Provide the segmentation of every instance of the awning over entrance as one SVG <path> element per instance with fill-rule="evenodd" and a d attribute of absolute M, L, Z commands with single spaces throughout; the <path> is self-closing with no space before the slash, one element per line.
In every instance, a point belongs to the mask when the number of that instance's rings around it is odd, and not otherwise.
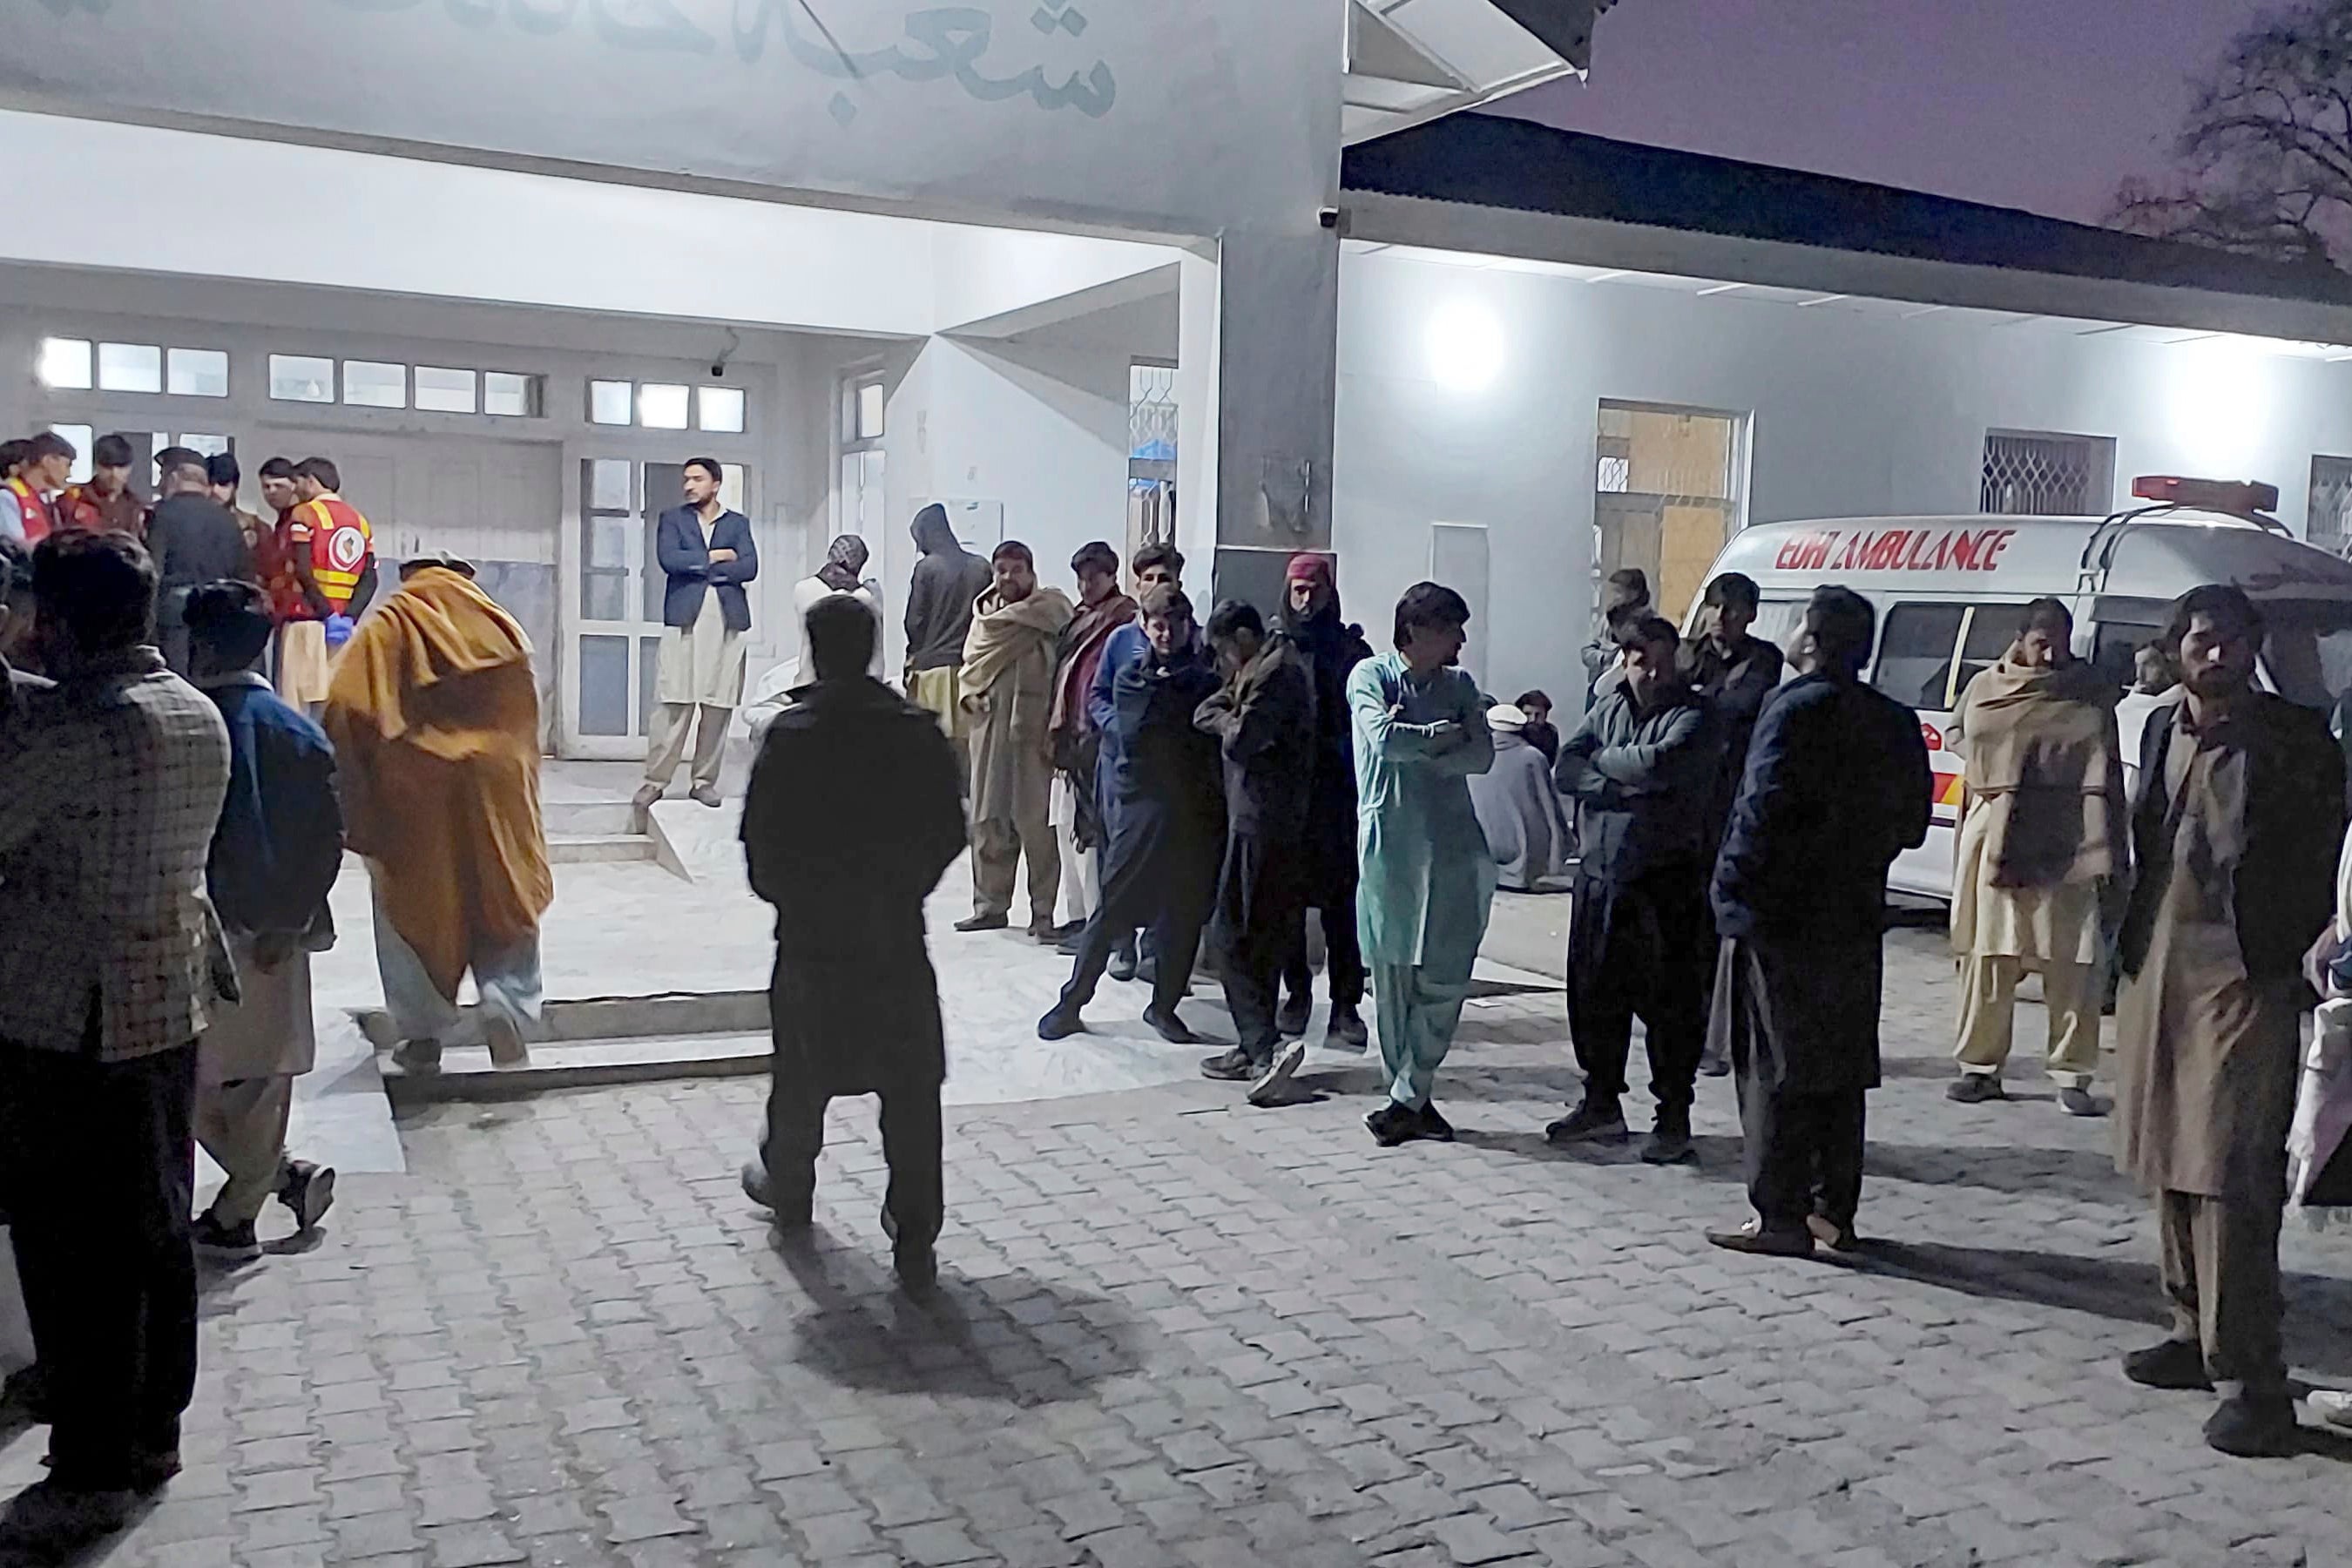
<path fill-rule="evenodd" d="M 1589 68 L 1593 25 L 1614 0 L 1349 0 L 1346 79 L 1343 87 L 1343 136 L 1349 144 L 1384 135 Z"/>

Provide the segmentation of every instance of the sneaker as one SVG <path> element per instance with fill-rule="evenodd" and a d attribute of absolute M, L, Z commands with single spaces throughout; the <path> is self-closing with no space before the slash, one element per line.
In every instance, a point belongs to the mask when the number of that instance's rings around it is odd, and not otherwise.
<path fill-rule="evenodd" d="M 484 1034 L 492 1068 L 499 1070 L 516 1070 L 529 1068 L 530 1064 L 528 1047 L 523 1039 L 520 1024 L 516 1019 L 502 1014 L 493 1014 L 485 1022 Z"/>
<path fill-rule="evenodd" d="M 1570 1115 L 1551 1122 L 1545 1130 L 1546 1141 L 1555 1145 L 1603 1142 L 1623 1142 L 1629 1131 L 1617 1101 L 1597 1101 L 1589 1096 Z"/>
<path fill-rule="evenodd" d="M 1058 1005 L 1040 1019 L 1036 1033 L 1041 1040 L 1056 1041 L 1084 1032 L 1084 1025 L 1077 1008 Z"/>
<path fill-rule="evenodd" d="M 1302 1038 L 1286 1044 L 1253 1084 L 1247 1095 L 1248 1102 L 1253 1106 L 1265 1108 L 1286 1103 L 1302 1092 L 1295 1080 L 1295 1074 L 1305 1060 L 1307 1047 Z"/>
<path fill-rule="evenodd" d="M 2267 1395 L 2237 1394 L 2223 1400 L 2203 1426 L 2203 1436 L 2208 1446 L 2223 1454 L 2242 1458 L 2272 1458 L 2291 1456 L 2301 1448 L 2300 1432 L 2291 1398 L 2283 1392 Z"/>
<path fill-rule="evenodd" d="M 1369 1043 L 1369 1029 L 1356 1006 L 1333 1005 L 1325 1040 L 1325 1048 L 1360 1054 L 1367 1050 Z"/>
<path fill-rule="evenodd" d="M 20 1491 L 0 1516 L 0 1541 L 44 1557 L 65 1558 L 76 1550 L 126 1529 L 138 1511 L 139 1495 L 131 1489 L 84 1489 L 63 1486 L 53 1479 L 43 1479 Z"/>
<path fill-rule="evenodd" d="M 814 1224 L 813 1194 L 805 1194 L 792 1201 L 780 1200 L 773 1190 L 763 1163 L 757 1160 L 745 1163 L 741 1169 L 740 1179 L 742 1191 L 754 1206 L 769 1212 L 776 1227 L 786 1230 L 803 1229 Z"/>
<path fill-rule="evenodd" d="M 1391 1100 L 1366 1116 L 1365 1124 L 1381 1148 L 1393 1147 L 1427 1136 L 1420 1113 Z"/>
<path fill-rule="evenodd" d="M 1641 1160 L 1647 1164 L 1664 1165 L 1695 1162 L 1695 1152 L 1686 1116 L 1671 1116 L 1662 1113 L 1640 1153 Z"/>
<path fill-rule="evenodd" d="M 1200 1044 L 1200 1038 L 1171 1009 L 1163 1012 L 1156 1006 L 1146 1008 L 1141 1020 L 1169 1043 L 1180 1045 Z"/>
<path fill-rule="evenodd" d="M 1265 1069 L 1238 1047 L 1206 1058 L 1200 1064 L 1200 1071 L 1203 1077 L 1221 1081 L 1252 1081 Z"/>
<path fill-rule="evenodd" d="M 1280 1037 L 1286 1040 L 1302 1039 L 1307 1034 L 1311 1022 L 1313 1002 L 1309 996 L 1295 996 L 1283 1005 L 1277 1015 L 1276 1026 Z"/>
<path fill-rule="evenodd" d="M 1828 1216 L 1818 1213 L 1808 1216 L 1807 1228 L 1818 1244 L 1838 1253 L 1848 1254 L 1859 1252 L 1864 1245 L 1858 1234 L 1851 1224 L 1843 1225 Z"/>
<path fill-rule="evenodd" d="M 209 1210 L 194 1221 L 191 1241 L 197 1255 L 215 1263 L 233 1265 L 249 1263 L 260 1258 L 264 1252 L 252 1222 L 236 1226 L 226 1225 Z"/>
<path fill-rule="evenodd" d="M 2343 1429 L 2352 1430 L 2352 1393 L 2337 1390 L 2315 1389 L 2306 1395 L 2305 1404 L 2312 1412 L 2328 1425 Z"/>
<path fill-rule="evenodd" d="M 2123 1358 L 2122 1368 L 2126 1378 L 2144 1386 L 2171 1391 L 2207 1391 L 2212 1387 L 2201 1345 L 2195 1342 L 2170 1339 L 2129 1353 Z"/>
<path fill-rule="evenodd" d="M 1433 1101 L 1421 1109 L 1419 1115 L 1423 1136 L 1432 1141 L 1452 1142 L 1456 1141 L 1456 1132 L 1452 1124 L 1440 1113 Z"/>
<path fill-rule="evenodd" d="M 1009 918 L 1003 913 L 989 914 L 976 913 L 954 923 L 953 930 L 961 933 L 969 933 L 1006 930 L 1009 926 Z"/>
<path fill-rule="evenodd" d="M 647 811 L 663 798 L 666 785 L 648 782 L 642 785 L 633 796 L 632 805 L 635 810 L 641 812 Z"/>
<path fill-rule="evenodd" d="M 2057 1095 L 2057 1104 L 2066 1114 L 2084 1118 L 2100 1118 L 2107 1115 L 2107 1106 L 2093 1095 L 2086 1087 L 2061 1086 Z"/>
<path fill-rule="evenodd" d="M 707 807 L 717 808 L 721 806 L 722 800 L 719 790 L 714 785 L 703 784 L 695 786 L 690 790 L 688 798 Z"/>
<path fill-rule="evenodd" d="M 1787 1258 L 1811 1258 L 1815 1250 L 1814 1237 L 1809 1229 L 1783 1230 L 1766 1230 L 1758 1220 L 1752 1219 L 1734 1231 L 1709 1231 L 1706 1237 L 1709 1243 L 1719 1247 L 1747 1254 Z"/>
<path fill-rule="evenodd" d="M 393 1064 L 407 1076 L 430 1076 L 439 1073 L 442 1064 L 442 1044 L 436 1039 L 412 1039 L 399 1042 L 393 1051 Z"/>
<path fill-rule="evenodd" d="M 1108 963 L 1108 973 L 1112 980 L 1124 984 L 1137 979 L 1139 966 L 1137 953 L 1131 944 L 1124 948 L 1115 948 Z"/>
<path fill-rule="evenodd" d="M 333 1168 L 304 1161 L 289 1160 L 283 1167 L 277 1199 L 293 1214 L 299 1233 L 307 1234 L 314 1230 L 334 1202 L 336 1173 Z"/>
<path fill-rule="evenodd" d="M 908 1294 L 926 1295 L 937 1288 L 938 1266 L 935 1249 L 931 1244 L 901 1240 L 894 1243 L 894 1269 L 901 1286 Z"/>
<path fill-rule="evenodd" d="M 2006 1100 L 2005 1089 L 1998 1074 L 1962 1073 L 1948 1085 L 1947 1095 L 1949 1100 L 1967 1105 Z"/>

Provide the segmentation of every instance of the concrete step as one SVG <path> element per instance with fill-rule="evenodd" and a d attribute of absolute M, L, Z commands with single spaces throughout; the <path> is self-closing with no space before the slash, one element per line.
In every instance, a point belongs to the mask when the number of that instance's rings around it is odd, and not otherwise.
<path fill-rule="evenodd" d="M 650 861 L 658 858 L 658 847 L 652 837 L 639 833 L 551 833 L 547 837 L 547 847 L 550 863 L 557 865 L 609 862 Z"/>
<path fill-rule="evenodd" d="M 500 1069 L 492 1068 L 485 1047 L 453 1045 L 445 1050 L 440 1072 L 409 1076 L 393 1063 L 388 1054 L 378 1057 L 386 1093 L 395 1106 L 437 1102 L 505 1100 L 564 1089 L 636 1083 L 759 1075 L 768 1071 L 772 1047 L 769 1034 L 762 1032 L 641 1037 L 533 1043 L 526 1067 Z"/>
<path fill-rule="evenodd" d="M 690 994 L 672 993 L 649 995 L 550 1000 L 543 1005 L 541 1021 L 530 1033 L 532 1042 L 577 1043 L 695 1035 L 765 1034 L 770 1022 L 768 993 L 762 989 Z M 362 1033 L 383 1052 L 398 1041 L 387 1015 L 379 1009 L 365 1009 L 355 1015 Z M 479 1006 L 469 1004 L 460 1009 L 461 1020 L 453 1039 L 478 1044 L 481 1037 Z"/>
<path fill-rule="evenodd" d="M 629 799 L 607 800 L 543 800 L 541 807 L 542 824 L 546 832 L 569 836 L 625 834 L 642 831 L 642 826 Z"/>

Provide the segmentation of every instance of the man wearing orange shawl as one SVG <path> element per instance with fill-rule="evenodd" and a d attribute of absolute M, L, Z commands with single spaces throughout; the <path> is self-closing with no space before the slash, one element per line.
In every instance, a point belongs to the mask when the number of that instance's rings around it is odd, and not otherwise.
<path fill-rule="evenodd" d="M 541 1013 L 538 922 L 553 898 L 539 802 L 540 723 L 530 641 L 517 622 L 474 583 L 470 565 L 443 557 L 405 563 L 400 588 L 362 622 L 338 658 L 322 721 L 336 747 L 349 845 L 367 858 L 373 890 L 376 944 L 386 1004 L 401 1042 L 394 1059 L 406 1071 L 436 1071 L 443 1045 L 457 1023 L 458 984 L 470 967 L 482 1005 L 483 1032 L 495 1067 L 522 1067 L 528 1060 L 522 1028 Z"/>

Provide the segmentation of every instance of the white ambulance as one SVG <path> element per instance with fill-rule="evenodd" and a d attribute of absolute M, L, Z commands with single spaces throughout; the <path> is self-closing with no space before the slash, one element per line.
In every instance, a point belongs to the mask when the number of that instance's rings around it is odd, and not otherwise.
<path fill-rule="evenodd" d="M 2237 584 L 2262 605 L 2270 627 L 2260 677 L 2268 687 L 2299 702 L 2332 710 L 2352 682 L 2352 563 L 2300 542 L 2272 518 L 2278 494 L 2272 486 L 2161 478 L 2139 479 L 2132 493 L 2150 504 L 2106 518 L 1975 515 L 1924 518 L 1842 519 L 1750 526 L 1729 542 L 1708 575 L 1738 570 L 1759 584 L 1762 605 L 1752 634 L 1789 647 L 1811 592 L 1823 584 L 1848 586 L 1874 602 L 1879 616 L 1878 644 L 1866 677 L 1878 689 L 1917 710 L 1937 780 L 1935 822 L 1925 845 L 1896 861 L 1890 884 L 1903 893 L 1949 900 L 1962 761 L 1946 741 L 1960 689 L 2014 640 L 2021 606 L 2045 595 L 2063 600 L 2074 614 L 2076 654 L 2095 661 L 2120 691 L 2131 684 L 2136 649 L 2157 636 L 2176 596 L 2201 584 Z M 2126 737 L 2126 755 L 2136 761 L 2136 738 Z"/>

